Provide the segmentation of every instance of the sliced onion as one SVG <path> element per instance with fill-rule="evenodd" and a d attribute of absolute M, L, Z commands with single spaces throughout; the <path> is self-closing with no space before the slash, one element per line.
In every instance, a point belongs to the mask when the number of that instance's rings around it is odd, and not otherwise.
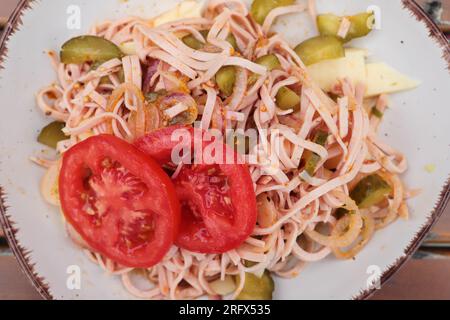
<path fill-rule="evenodd" d="M 164 97 L 157 102 L 159 110 L 162 112 L 171 108 L 176 105 L 181 104 L 187 106 L 187 110 L 174 117 L 175 118 L 166 119 L 167 123 L 171 125 L 178 124 L 182 124 L 189 125 L 194 123 L 198 116 L 198 108 L 197 103 L 190 94 L 180 92 L 176 92 L 168 95 Z"/>
<path fill-rule="evenodd" d="M 403 203 L 403 198 L 404 188 L 402 183 L 398 175 L 393 174 L 382 171 L 377 172 L 390 186 L 393 191 L 392 192 L 393 199 L 388 201 L 389 206 L 388 207 L 388 214 L 383 218 L 379 221 L 376 222 L 376 230 L 382 229 L 390 224 L 395 221 L 398 217 L 400 208 Z"/>
<path fill-rule="evenodd" d="M 373 218 L 367 214 L 363 214 L 362 217 L 364 224 L 360 235 L 361 239 L 358 243 L 353 246 L 345 251 L 339 248 L 332 248 L 334 255 L 339 259 L 350 259 L 354 257 L 365 247 L 372 237 L 375 231 L 375 222 Z M 335 229 L 332 233 L 332 235 L 337 235 L 337 233 L 339 222 Z"/>
<path fill-rule="evenodd" d="M 306 237 L 302 237 L 294 244 L 293 249 L 293 255 L 299 260 L 305 262 L 315 262 L 319 261 L 323 259 L 331 253 L 331 250 L 327 247 L 323 247 L 315 251 L 314 250 L 313 242 Z M 305 249 L 301 245 L 301 239 L 305 244 Z"/>
<path fill-rule="evenodd" d="M 116 106 L 120 101 L 125 93 L 127 92 L 136 98 L 137 105 L 136 106 L 136 116 L 133 124 L 134 130 L 134 138 L 139 138 L 145 134 L 145 126 L 146 116 L 144 108 L 144 97 L 142 92 L 139 88 L 132 84 L 128 83 L 123 83 L 114 90 L 108 100 L 106 111 L 109 112 L 114 112 Z M 108 132 L 112 134 L 112 122 L 108 124 Z"/>
<path fill-rule="evenodd" d="M 73 227 L 70 223 L 66 221 L 65 225 L 66 231 L 71 240 L 77 245 L 82 248 L 86 249 L 90 249 L 89 245 L 86 242 L 81 236 Z"/>
<path fill-rule="evenodd" d="M 408 220 L 409 218 L 409 210 L 407 205 L 405 204 L 407 203 L 402 203 L 402 204 L 399 209 L 399 214 L 398 212 L 399 217 L 405 220 Z"/>
<path fill-rule="evenodd" d="M 60 160 L 58 162 L 50 166 L 41 181 L 41 193 L 45 201 L 50 204 L 56 206 L 60 206 L 60 201 L 59 194 L 58 185 L 60 166 Z"/>
<path fill-rule="evenodd" d="M 335 248 L 340 248 L 348 246 L 352 244 L 357 238 L 360 233 L 363 226 L 363 221 L 360 214 L 358 210 L 357 212 L 350 214 L 345 216 L 339 220 L 337 226 L 342 227 L 348 230 L 343 234 L 327 236 L 321 234 L 314 230 L 306 230 L 305 233 L 313 240 L 324 246 Z"/>
<path fill-rule="evenodd" d="M 149 133 L 162 127 L 161 120 L 161 116 L 159 111 L 157 107 L 153 104 L 147 104 L 144 106 L 145 118 L 145 133 Z M 137 113 L 132 111 L 128 120 L 128 125 L 131 132 L 136 136 L 136 127 L 135 129 Z"/>

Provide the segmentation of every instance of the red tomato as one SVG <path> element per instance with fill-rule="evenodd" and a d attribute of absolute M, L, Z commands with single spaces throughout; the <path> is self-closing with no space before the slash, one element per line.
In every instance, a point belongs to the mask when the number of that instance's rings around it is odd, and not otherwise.
<path fill-rule="evenodd" d="M 128 267 L 147 268 L 160 262 L 172 245 L 178 233 L 180 218 L 180 207 L 173 184 L 157 163 L 129 143 L 110 135 L 103 135 L 90 138 L 74 146 L 64 154 L 59 181 L 59 189 L 62 207 L 65 217 L 91 248 L 116 262 Z"/>
<path fill-rule="evenodd" d="M 176 243 L 179 247 L 195 252 L 204 253 L 223 253 L 238 247 L 250 236 L 256 224 L 257 213 L 256 204 L 256 198 L 252 180 L 247 166 L 238 164 L 196 164 L 194 165 L 184 165 L 174 182 L 179 200 L 182 208 L 182 220 L 179 234 Z M 154 132 L 136 141 L 135 145 L 149 155 L 163 161 L 159 163 L 163 164 L 169 161 L 172 150 L 178 142 L 170 138 L 175 130 L 182 127 L 173 127 Z M 237 155 L 229 148 L 221 143 L 225 152 L 232 152 L 235 159 Z M 209 144 L 203 142 L 203 150 Z M 191 127 L 190 131 L 192 135 L 194 131 Z"/>
<path fill-rule="evenodd" d="M 173 134 L 178 130 L 190 135 L 194 132 L 192 127 L 180 125 L 176 125 L 157 130 L 135 141 L 134 145 L 145 153 L 149 155 L 156 161 L 161 165 L 166 164 L 171 161 L 172 151 L 180 142 L 173 139 Z M 193 147 L 193 139 L 190 146 Z"/>

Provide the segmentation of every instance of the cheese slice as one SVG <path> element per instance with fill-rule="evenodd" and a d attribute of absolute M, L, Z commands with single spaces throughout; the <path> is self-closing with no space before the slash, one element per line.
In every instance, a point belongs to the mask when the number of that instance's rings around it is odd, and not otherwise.
<path fill-rule="evenodd" d="M 376 96 L 384 93 L 392 93 L 416 88 L 419 84 L 421 83 L 402 74 L 396 70 L 384 63 L 370 63 L 366 65 L 367 71 L 367 88 L 366 97 Z"/>
<path fill-rule="evenodd" d="M 308 69 L 313 80 L 317 82 L 320 87 L 326 92 L 330 92 L 340 79 L 349 78 L 354 83 L 366 83 L 367 80 L 365 59 L 368 51 L 359 49 L 345 49 L 345 57 L 331 60 L 326 60 L 309 66 Z"/>
<path fill-rule="evenodd" d="M 357 49 L 351 48 L 345 50 L 345 57 L 337 59 L 323 61 L 308 67 L 311 76 L 325 92 L 330 92 L 337 83 L 339 79 L 348 78 L 354 83 L 365 83 L 367 87 L 366 97 L 370 97 L 377 96 L 384 93 L 387 94 L 416 88 L 421 83 L 404 75 L 388 65 L 384 63 L 365 63 L 368 56 L 368 51 L 363 49 Z"/>
<path fill-rule="evenodd" d="M 174 8 L 166 12 L 154 19 L 154 26 L 159 26 L 163 24 L 181 19 L 192 18 L 196 18 L 201 17 L 202 10 L 204 5 L 203 1 L 187 0 L 180 3 Z"/>

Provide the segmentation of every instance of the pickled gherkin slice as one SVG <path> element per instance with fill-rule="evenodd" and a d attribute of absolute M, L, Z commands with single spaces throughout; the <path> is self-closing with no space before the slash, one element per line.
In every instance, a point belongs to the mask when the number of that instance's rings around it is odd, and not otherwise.
<path fill-rule="evenodd" d="M 217 73 L 215 78 L 218 86 L 220 90 L 225 96 L 229 96 L 232 95 L 234 87 L 236 80 L 236 68 L 232 66 L 225 66 L 227 67 L 222 67 Z"/>
<path fill-rule="evenodd" d="M 246 273 L 245 278 L 244 287 L 241 293 L 238 295 L 237 300 L 272 300 L 272 297 L 275 286 L 274 282 L 271 276 L 269 271 L 266 270 L 260 278 L 255 275 L 251 273 Z"/>
<path fill-rule="evenodd" d="M 121 58 L 124 56 L 120 48 L 110 41 L 100 37 L 94 36 L 80 36 L 72 39 L 63 44 L 60 54 L 61 62 L 65 64 L 80 64 L 88 62 L 99 63 L 104 62 L 116 58 Z"/>
<path fill-rule="evenodd" d="M 307 158 L 307 160 L 305 166 L 305 171 L 312 177 L 316 171 L 316 168 L 321 159 L 319 155 L 311 152 Z M 315 136 L 314 139 L 314 143 L 321 145 L 321 146 L 325 146 L 329 135 L 326 132 L 322 131 L 318 131 Z"/>
<path fill-rule="evenodd" d="M 343 40 L 344 42 L 348 42 L 356 38 L 363 37 L 367 35 L 371 32 L 374 19 L 373 13 L 366 12 L 350 16 L 345 17 L 350 21 L 351 25 L 349 30 L 346 36 Z M 341 23 L 344 17 L 337 16 L 333 14 L 324 14 L 322 15 L 318 15 L 317 19 L 317 23 L 319 31 L 321 35 L 337 36 Z"/>
<path fill-rule="evenodd" d="M 197 50 L 199 50 L 203 48 L 205 44 L 200 41 L 191 34 L 186 36 L 185 36 L 181 39 L 184 44 L 192 49 Z M 204 33 L 202 32 L 201 32 L 202 34 Z"/>
<path fill-rule="evenodd" d="M 42 129 L 37 139 L 39 143 L 43 144 L 52 148 L 56 149 L 57 145 L 57 143 L 68 138 L 67 137 L 63 132 L 62 130 L 65 126 L 66 125 L 62 122 L 58 122 L 56 121 L 51 123 Z"/>
<path fill-rule="evenodd" d="M 353 39 L 363 37 L 367 35 L 371 32 L 373 28 L 374 18 L 374 14 L 372 13 L 365 12 L 353 16 L 347 17 L 351 23 L 351 25 L 350 29 L 346 38 L 349 37 Z"/>
<path fill-rule="evenodd" d="M 299 44 L 294 50 L 304 63 L 306 66 L 310 65 L 326 60 L 335 59 L 345 57 L 345 51 L 342 43 L 340 39 L 336 36 L 324 35 L 311 38 Z"/>
<path fill-rule="evenodd" d="M 317 16 L 316 21 L 317 21 L 317 25 L 320 35 L 325 36 L 337 36 L 337 34 L 339 30 L 341 24 L 342 18 L 334 14 L 322 14 Z"/>
<path fill-rule="evenodd" d="M 267 54 L 269 55 L 262 56 L 259 58 L 255 60 L 255 63 L 266 67 L 268 72 L 269 72 L 276 69 L 280 69 L 281 65 L 279 60 L 276 55 L 272 54 Z M 261 75 L 255 74 L 254 73 L 249 77 L 249 81 L 248 81 L 250 85 L 255 83 Z"/>
<path fill-rule="evenodd" d="M 251 8 L 250 13 L 253 18 L 258 24 L 262 25 L 268 14 L 274 9 L 278 7 L 284 6 L 288 6 L 294 4 L 295 0 L 254 0 L 251 6 Z"/>
<path fill-rule="evenodd" d="M 356 203 L 360 209 L 366 209 L 371 207 L 381 202 L 390 194 L 392 190 L 389 184 L 385 181 L 377 174 L 373 174 L 366 177 L 359 182 L 351 192 L 350 196 Z"/>
<path fill-rule="evenodd" d="M 271 71 L 275 69 L 281 68 L 281 65 L 279 60 L 276 55 L 272 54 L 267 54 L 269 55 L 262 56 L 254 61 L 256 63 L 266 67 L 268 71 Z"/>
<path fill-rule="evenodd" d="M 283 110 L 295 109 L 294 110 L 294 111 L 298 111 L 300 106 L 300 101 L 301 99 L 299 95 L 297 94 L 292 90 L 286 87 L 281 87 L 276 96 L 276 103 L 279 108 Z"/>

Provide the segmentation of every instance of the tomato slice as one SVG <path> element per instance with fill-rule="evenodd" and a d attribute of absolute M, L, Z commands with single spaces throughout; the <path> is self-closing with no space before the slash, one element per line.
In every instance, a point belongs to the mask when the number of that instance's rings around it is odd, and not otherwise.
<path fill-rule="evenodd" d="M 145 153 L 150 156 L 161 165 L 171 162 L 172 151 L 176 146 L 180 144 L 180 140 L 174 139 L 174 133 L 178 131 L 178 132 L 186 134 L 192 136 L 194 132 L 193 128 L 189 126 L 179 125 L 172 126 L 157 130 L 135 141 L 134 144 L 136 147 Z M 193 141 L 192 139 L 189 147 L 193 149 Z"/>
<path fill-rule="evenodd" d="M 223 253 L 238 247 L 250 236 L 254 229 L 257 217 L 256 200 L 253 183 L 247 166 L 240 164 L 197 164 L 191 165 L 184 165 L 174 181 L 178 198 L 181 204 L 182 220 L 179 234 L 175 243 L 180 247 L 193 252 L 206 253 Z M 170 138 L 175 130 L 185 128 L 177 126 L 160 130 L 150 134 L 136 141 L 135 145 L 150 156 L 161 160 L 161 164 L 169 162 L 172 149 L 179 143 Z M 224 152 L 231 152 L 235 160 L 237 156 L 233 150 L 220 142 Z M 191 128 L 189 131 L 193 136 L 195 131 Z M 203 151 L 209 144 L 203 143 Z"/>
<path fill-rule="evenodd" d="M 88 139 L 77 144 L 64 154 L 59 181 L 59 187 L 62 209 L 67 220 L 88 244 L 91 248 L 123 266 L 139 268 L 148 268 L 161 261 L 176 239 L 180 221 L 180 207 L 173 184 L 169 178 L 157 163 L 129 143 L 110 135 L 100 135 Z"/>

